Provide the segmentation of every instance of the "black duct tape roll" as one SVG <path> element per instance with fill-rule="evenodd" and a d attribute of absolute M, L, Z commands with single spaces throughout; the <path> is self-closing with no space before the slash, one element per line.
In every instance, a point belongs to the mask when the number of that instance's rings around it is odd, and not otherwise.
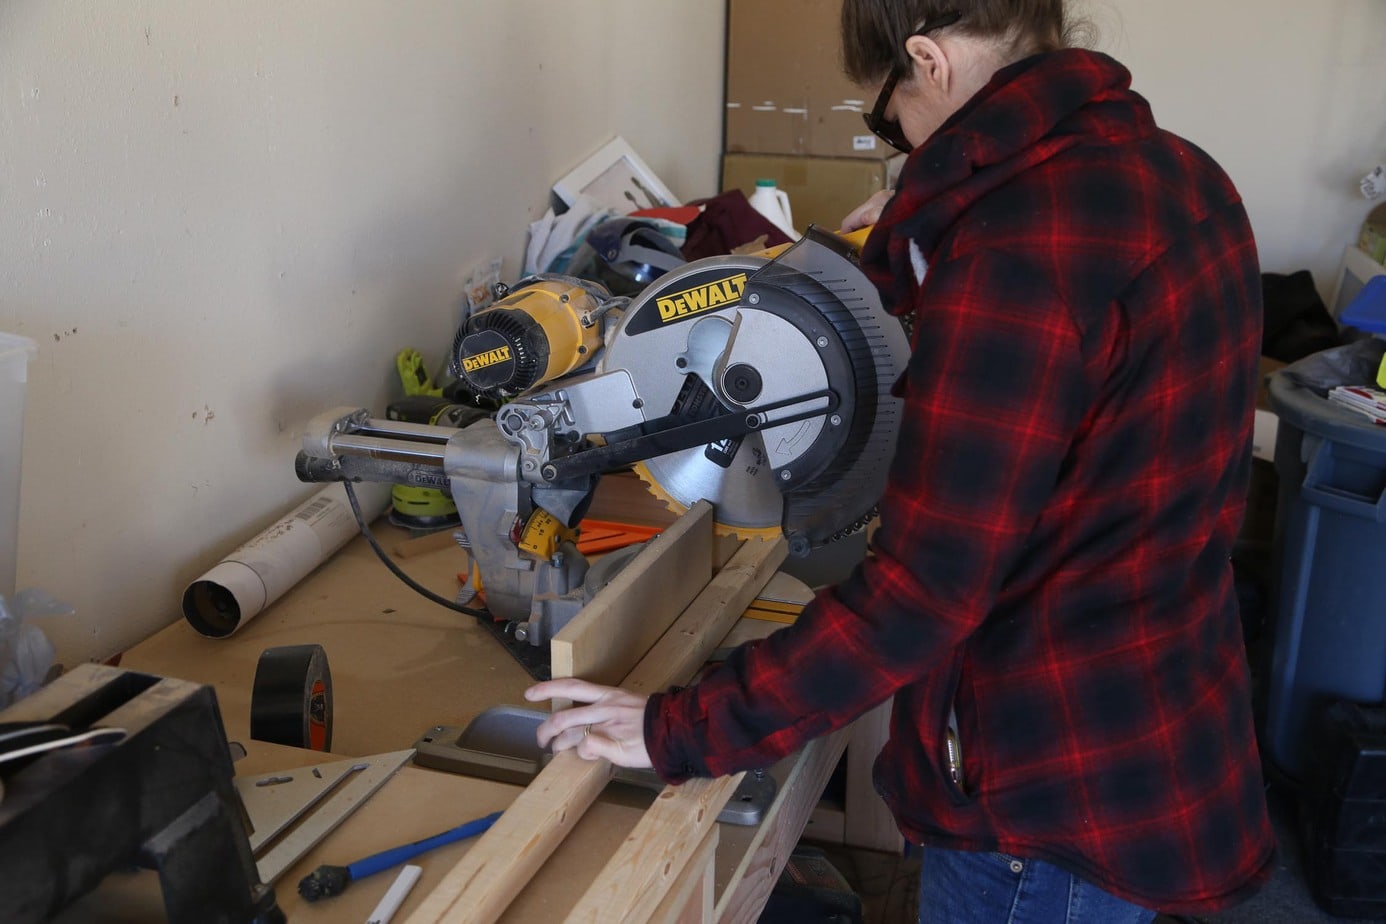
<path fill-rule="evenodd" d="M 322 646 L 311 644 L 266 649 L 258 660 L 252 692 L 250 730 L 251 739 L 319 751 L 330 751 L 332 726 L 332 701 L 331 680 L 326 654 Z"/>

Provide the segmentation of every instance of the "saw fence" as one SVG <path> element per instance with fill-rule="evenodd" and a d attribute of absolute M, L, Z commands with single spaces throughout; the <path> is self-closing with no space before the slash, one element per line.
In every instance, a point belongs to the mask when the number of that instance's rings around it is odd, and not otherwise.
<path fill-rule="evenodd" d="M 784 539 L 731 544 L 714 539 L 712 507 L 702 501 L 652 541 L 552 642 L 553 676 L 577 676 L 647 694 L 690 681 L 786 558 Z M 718 815 L 740 782 L 740 775 L 665 787 L 566 917 L 571 923 L 755 921 L 846 743 L 846 731 L 813 742 L 781 783 L 777 797 L 724 881 L 718 881 L 716 858 L 719 847 Z M 602 792 L 614 769 L 608 761 L 584 761 L 569 750 L 556 756 L 451 871 L 409 919 L 410 924 L 497 921 Z"/>

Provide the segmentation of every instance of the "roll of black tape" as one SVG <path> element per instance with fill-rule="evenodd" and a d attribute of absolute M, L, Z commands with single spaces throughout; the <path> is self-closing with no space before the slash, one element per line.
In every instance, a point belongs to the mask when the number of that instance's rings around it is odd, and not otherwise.
<path fill-rule="evenodd" d="M 332 726 L 332 702 L 331 679 L 325 650 L 319 645 L 297 645 L 266 649 L 258 660 L 252 692 L 250 729 L 251 739 L 319 751 L 330 751 Z"/>

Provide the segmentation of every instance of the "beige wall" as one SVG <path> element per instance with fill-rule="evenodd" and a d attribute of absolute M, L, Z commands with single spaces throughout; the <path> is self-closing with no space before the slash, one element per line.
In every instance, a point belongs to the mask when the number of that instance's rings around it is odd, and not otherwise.
<path fill-rule="evenodd" d="M 187 581 L 311 492 L 292 475 L 297 430 L 309 414 L 344 402 L 381 407 L 391 394 L 394 350 L 412 344 L 435 363 L 452 337 L 460 274 L 486 258 L 504 256 L 509 277 L 518 271 L 527 223 L 544 211 L 549 184 L 620 133 L 679 197 L 715 193 L 720 136 L 724 10 L 720 0 L 290 0 L 5 0 L 0 15 L 0 330 L 31 336 L 41 347 L 29 373 L 18 585 L 44 587 L 77 606 L 80 620 L 57 637 L 63 661 L 108 656 L 178 617 L 178 598 Z"/>
<path fill-rule="evenodd" d="M 502 256 L 516 273 L 527 223 L 542 212 L 550 183 L 619 132 L 680 197 L 714 192 L 721 118 L 723 0 L 279 0 L 5 0 L 0 15 L 0 329 L 34 337 L 41 350 L 30 370 L 19 566 L 20 586 L 45 587 L 77 605 L 80 619 L 57 637 L 64 661 L 110 655 L 178 616 L 177 599 L 187 581 L 310 492 L 291 475 L 297 429 L 310 413 L 344 402 L 380 407 L 391 394 L 393 350 L 410 344 L 437 358 L 452 333 L 460 273 L 486 258 Z M 1377 0 L 1086 0 L 1104 48 L 1128 63 L 1163 123 L 1205 147 L 1225 165 L 1249 201 L 1267 270 L 1311 269 L 1325 282 L 1368 207 L 1355 191 L 1356 178 L 1386 157 L 1386 5 Z"/>
<path fill-rule="evenodd" d="M 1359 178 L 1386 159 L 1386 2 L 1371 0 L 1079 0 L 1098 32 L 1098 45 L 1131 67 L 1134 87 L 1150 100 L 1159 123 L 1199 144 L 1223 164 L 1244 196 L 1256 231 L 1264 269 L 1270 273 L 1311 269 L 1327 299 L 1344 246 L 1354 240 L 1371 205 L 1358 192 Z"/>

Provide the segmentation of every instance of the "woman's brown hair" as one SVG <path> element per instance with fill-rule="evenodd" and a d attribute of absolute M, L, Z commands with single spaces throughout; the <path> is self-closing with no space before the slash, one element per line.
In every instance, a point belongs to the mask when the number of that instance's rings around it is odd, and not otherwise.
<path fill-rule="evenodd" d="M 1071 26 L 1066 17 L 1065 0 L 844 0 L 841 15 L 841 30 L 843 65 L 846 75 L 858 84 L 867 85 L 881 80 L 897 65 L 907 67 L 909 62 L 904 43 L 923 23 L 949 12 L 960 13 L 961 19 L 946 30 L 1007 42 L 1008 58 L 1015 59 L 1038 52 L 1055 50 L 1066 46 Z"/>

